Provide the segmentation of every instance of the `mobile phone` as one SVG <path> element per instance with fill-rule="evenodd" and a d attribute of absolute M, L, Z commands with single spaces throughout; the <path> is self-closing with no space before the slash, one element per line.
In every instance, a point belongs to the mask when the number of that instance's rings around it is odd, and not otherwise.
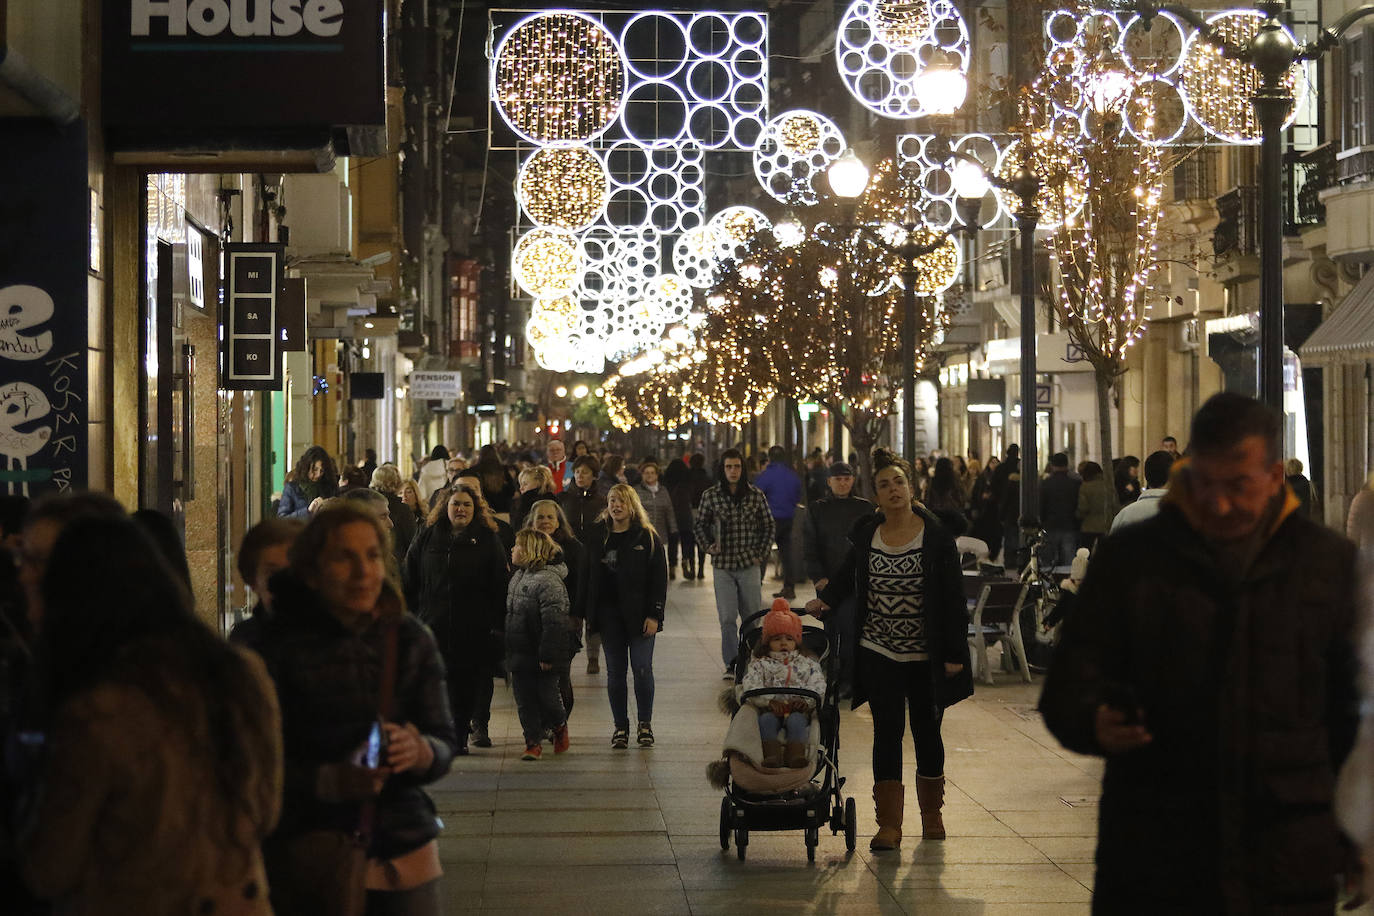
<path fill-rule="evenodd" d="M 373 721 L 367 740 L 363 763 L 368 769 L 377 769 L 381 766 L 386 743 L 385 738 L 385 733 L 379 721 Z"/>

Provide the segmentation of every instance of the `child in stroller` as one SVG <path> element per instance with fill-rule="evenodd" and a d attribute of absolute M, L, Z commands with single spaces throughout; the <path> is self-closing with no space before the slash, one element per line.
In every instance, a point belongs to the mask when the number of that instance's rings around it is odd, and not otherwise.
<path fill-rule="evenodd" d="M 765 688 L 795 688 L 814 692 L 817 697 L 825 696 L 825 678 L 817 661 L 802 649 L 803 629 L 800 617 L 789 608 L 785 599 L 778 599 L 764 618 L 761 637 L 751 657 L 742 684 L 745 694 Z M 758 722 L 763 750 L 761 764 L 766 767 L 803 768 L 807 763 L 807 744 L 810 734 L 811 715 L 816 708 L 816 701 L 804 696 L 773 696 L 759 693 L 748 701 L 759 708 Z M 779 740 L 780 733 L 785 733 L 786 744 Z"/>

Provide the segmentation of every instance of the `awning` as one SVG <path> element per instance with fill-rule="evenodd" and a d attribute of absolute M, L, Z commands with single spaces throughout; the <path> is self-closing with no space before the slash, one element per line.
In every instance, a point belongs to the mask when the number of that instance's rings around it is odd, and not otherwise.
<path fill-rule="evenodd" d="M 1374 271 L 1369 271 L 1356 285 L 1336 309 L 1315 331 L 1299 349 L 1299 355 L 1306 365 L 1320 365 L 1359 362 L 1374 358 Z"/>

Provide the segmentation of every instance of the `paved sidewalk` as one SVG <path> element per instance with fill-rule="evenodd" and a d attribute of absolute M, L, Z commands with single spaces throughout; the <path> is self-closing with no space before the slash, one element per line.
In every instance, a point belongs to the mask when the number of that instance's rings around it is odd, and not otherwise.
<path fill-rule="evenodd" d="M 781 913 L 1066 914 L 1088 913 L 1100 763 L 1066 752 L 1048 735 L 1033 709 L 1040 688 L 1005 675 L 947 713 L 944 729 L 947 751 L 946 842 L 920 842 L 914 787 L 907 787 L 907 835 L 898 853 L 872 854 L 866 846 L 874 828 L 871 799 L 871 725 L 866 711 L 843 711 L 840 770 L 859 809 L 859 848 L 849 855 L 842 838 L 823 830 L 815 864 L 808 864 L 801 832 L 751 834 L 746 863 L 718 846 L 719 792 L 705 780 L 705 764 L 717 756 L 727 721 L 715 704 L 722 685 L 718 628 L 709 575 L 704 581 L 670 583 L 666 628 L 656 642 L 656 748 L 613 751 L 604 675 L 585 675 L 584 655 L 574 661 L 576 703 L 570 724 L 573 748 L 565 755 L 521 762 L 523 744 L 510 692 L 498 685 L 491 726 L 494 747 L 457 760 L 452 772 L 432 793 L 445 824 L 441 845 L 449 913 L 525 909 L 553 913 L 740 913 L 787 907 Z M 909 737 L 906 766 L 915 771 Z M 798 605 L 811 595 L 799 590 Z"/>

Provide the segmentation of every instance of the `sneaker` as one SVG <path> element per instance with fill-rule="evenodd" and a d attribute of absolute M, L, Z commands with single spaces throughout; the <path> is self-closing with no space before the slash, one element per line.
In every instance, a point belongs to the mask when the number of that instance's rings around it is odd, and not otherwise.
<path fill-rule="evenodd" d="M 627 749 L 629 742 L 629 735 L 627 729 L 617 729 L 613 734 L 611 741 L 611 747 L 614 749 Z"/>
<path fill-rule="evenodd" d="M 735 671 L 733 666 L 727 666 L 722 675 L 722 679 L 734 681 L 735 677 Z"/>
<path fill-rule="evenodd" d="M 489 737 L 487 726 L 474 721 L 470 723 L 470 732 L 472 745 L 478 748 L 491 748 L 493 745 Z"/>
<path fill-rule="evenodd" d="M 536 744 L 527 746 L 521 757 L 522 761 L 535 761 L 540 759 L 542 755 L 542 747 Z"/>
<path fill-rule="evenodd" d="M 570 746 L 570 742 L 568 730 L 566 723 L 553 730 L 553 748 L 555 754 L 561 754 L 567 751 Z"/>
<path fill-rule="evenodd" d="M 637 734 L 636 739 L 637 743 L 640 747 L 647 748 L 653 747 L 655 741 L 651 726 L 649 722 L 639 722 L 637 729 Z"/>
<path fill-rule="evenodd" d="M 784 598 L 790 600 L 795 599 L 795 591 L 792 589 L 785 589 L 773 594 L 773 598 Z"/>

